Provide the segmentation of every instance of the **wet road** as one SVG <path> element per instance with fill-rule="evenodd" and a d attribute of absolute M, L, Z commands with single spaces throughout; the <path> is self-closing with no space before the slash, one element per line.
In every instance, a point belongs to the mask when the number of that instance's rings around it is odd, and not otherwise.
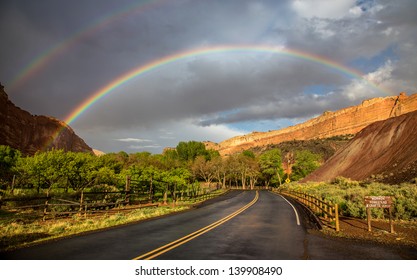
<path fill-rule="evenodd" d="M 78 260 L 91 259 L 97 260 L 104 259 L 114 260 L 119 259 L 230 259 L 288 259 L 292 260 L 303 259 L 390 259 L 417 258 L 416 251 L 400 248 L 390 248 L 379 245 L 328 238 L 315 234 L 310 234 L 307 229 L 308 221 L 301 207 L 295 204 L 295 208 L 286 200 L 280 196 L 266 191 L 249 191 L 243 192 L 233 191 L 195 210 L 185 212 L 158 219 L 151 220 L 107 230 L 46 243 L 40 245 L 0 254 L 1 259 L 34 259 L 59 260 L 74 259 Z"/>

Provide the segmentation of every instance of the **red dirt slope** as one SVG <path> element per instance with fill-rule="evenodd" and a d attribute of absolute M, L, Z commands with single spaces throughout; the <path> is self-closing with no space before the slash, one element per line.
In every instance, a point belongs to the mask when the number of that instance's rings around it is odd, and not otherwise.
<path fill-rule="evenodd" d="M 362 130 L 344 147 L 339 150 L 326 162 L 317 170 L 304 179 L 303 182 L 312 181 L 329 181 L 339 176 L 341 176 L 355 180 L 373 179 L 393 184 L 410 181 L 417 178 L 417 110 L 410 113 L 373 123 Z"/>

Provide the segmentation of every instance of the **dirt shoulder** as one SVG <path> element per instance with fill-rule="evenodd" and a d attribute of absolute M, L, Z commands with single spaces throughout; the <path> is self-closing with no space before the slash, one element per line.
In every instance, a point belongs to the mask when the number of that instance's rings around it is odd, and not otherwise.
<path fill-rule="evenodd" d="M 401 221 L 394 221 L 394 233 L 390 233 L 390 226 L 388 220 L 371 220 L 372 230 L 370 233 L 368 229 L 367 221 L 355 218 L 341 217 L 340 220 L 340 232 L 336 232 L 332 229 L 324 227 L 322 231 L 324 234 L 333 236 L 366 241 L 375 241 L 387 245 L 404 245 L 413 247 L 417 249 L 417 222 Z"/>

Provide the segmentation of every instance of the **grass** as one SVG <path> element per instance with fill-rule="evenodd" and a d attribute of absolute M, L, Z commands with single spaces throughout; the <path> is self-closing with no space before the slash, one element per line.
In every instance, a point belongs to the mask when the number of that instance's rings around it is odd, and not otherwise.
<path fill-rule="evenodd" d="M 30 213 L 16 213 L 14 216 L 9 213 L 0 212 L 0 226 L 2 230 L 0 232 L 0 250 L 10 250 L 52 239 L 69 236 L 85 232 L 107 228 L 147 219 L 189 209 L 186 204 L 181 206 L 165 206 L 137 209 L 127 213 L 124 212 L 108 215 L 85 217 L 75 215 L 69 218 L 43 221 L 39 219 L 26 218 L 23 216 L 31 216 Z"/>
<path fill-rule="evenodd" d="M 42 221 L 39 217 L 39 213 L 32 210 L 21 211 L 19 212 L 0 210 L 0 251 L 10 250 L 34 244 L 52 239 L 70 236 L 90 231 L 108 228 L 161 216 L 189 209 L 195 204 L 203 201 L 203 197 L 198 199 L 179 201 L 175 206 L 171 203 L 157 207 L 142 208 L 129 211 L 123 211 L 113 214 L 106 214 L 99 216 L 87 215 L 87 217 L 76 215 L 66 218 Z M 215 192 L 215 195 L 220 195 L 225 192 L 220 190 Z"/>

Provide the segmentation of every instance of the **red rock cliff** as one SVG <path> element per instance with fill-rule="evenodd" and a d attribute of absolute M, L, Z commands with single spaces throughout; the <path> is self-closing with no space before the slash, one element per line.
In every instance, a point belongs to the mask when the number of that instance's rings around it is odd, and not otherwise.
<path fill-rule="evenodd" d="M 24 154 L 32 155 L 38 151 L 50 149 L 63 149 L 67 151 L 82 152 L 86 152 L 93 153 L 92 149 L 78 136 L 75 133 L 68 125 L 61 121 L 51 117 L 43 116 L 35 116 L 26 111 L 21 109 L 13 104 L 9 99 L 2 86 L 0 84 L 0 145 L 7 145 L 19 150 Z M 56 138 L 57 131 L 61 131 Z"/>
<path fill-rule="evenodd" d="M 301 124 L 278 130 L 267 132 L 255 132 L 246 135 L 234 137 L 211 147 L 219 151 L 221 155 L 227 155 L 243 151 L 256 146 L 265 146 L 271 144 L 277 144 L 285 141 L 298 140 L 306 140 L 324 138 L 340 135 L 351 134 L 355 134 L 371 123 L 417 110 L 417 94 L 409 96 L 402 92 L 399 96 L 393 96 L 382 98 L 376 98 L 364 101 L 361 105 L 350 107 L 334 112 L 326 112 L 319 116 Z"/>
<path fill-rule="evenodd" d="M 371 178 L 389 183 L 396 183 L 407 182 L 417 177 L 417 147 L 416 143 L 417 135 L 417 110 L 403 115 L 374 123 L 368 126 L 361 131 L 345 146 L 339 150 L 325 163 L 317 170 L 302 180 L 305 181 L 329 181 L 339 176 L 345 177 L 355 180 L 360 180 Z"/>

